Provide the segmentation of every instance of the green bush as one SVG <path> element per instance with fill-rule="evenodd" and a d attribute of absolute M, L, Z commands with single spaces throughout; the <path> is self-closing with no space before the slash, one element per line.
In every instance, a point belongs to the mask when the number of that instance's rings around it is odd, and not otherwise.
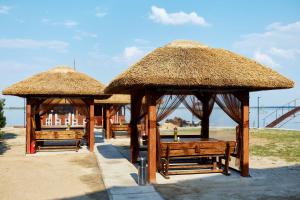
<path fill-rule="evenodd" d="M 0 128 L 3 128 L 6 124 L 6 117 L 4 115 L 4 109 L 3 111 L 5 104 L 5 99 L 0 99 Z"/>

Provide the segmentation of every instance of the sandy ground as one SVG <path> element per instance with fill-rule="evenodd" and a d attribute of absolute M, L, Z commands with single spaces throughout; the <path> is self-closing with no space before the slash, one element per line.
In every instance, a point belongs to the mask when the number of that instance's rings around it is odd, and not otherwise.
<path fill-rule="evenodd" d="M 25 145 L 25 133 L 24 129 L 17 129 L 7 128 L 4 140 L 0 141 L 0 199 L 11 200 L 24 200 L 28 199 L 32 200 L 55 199 L 108 199 L 106 191 L 100 175 L 95 156 L 91 153 L 70 153 L 58 155 L 24 156 Z"/>
<path fill-rule="evenodd" d="M 268 200 L 274 199 L 277 200 L 286 199 L 290 200 L 295 199 L 300 199 L 300 163 L 289 163 L 284 160 L 274 157 L 267 157 L 250 156 L 250 171 L 251 177 L 247 178 L 242 177 L 237 173 L 231 170 L 231 176 L 225 176 L 221 174 L 210 174 L 182 175 L 172 176 L 168 180 L 157 174 L 157 183 L 155 186 L 156 190 L 166 199 L 175 200 L 183 200 L 204 199 L 208 200 L 231 199 Z M 120 138 L 112 141 L 113 145 L 127 158 L 129 159 L 129 140 L 125 138 Z M 226 139 L 226 135 L 215 133 L 213 137 L 222 139 Z M 250 144 L 262 143 L 265 141 L 258 141 L 250 139 Z M 234 134 L 227 136 L 231 138 Z M 234 166 L 234 161 L 230 163 Z"/>

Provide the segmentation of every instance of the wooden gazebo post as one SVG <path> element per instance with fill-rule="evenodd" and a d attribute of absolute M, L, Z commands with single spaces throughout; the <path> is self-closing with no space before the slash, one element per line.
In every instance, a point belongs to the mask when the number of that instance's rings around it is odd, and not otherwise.
<path fill-rule="evenodd" d="M 111 128 L 110 113 L 110 105 L 107 104 L 106 107 L 105 112 L 106 112 L 105 116 L 106 116 L 105 122 L 106 120 L 106 130 L 105 128 L 106 134 L 106 139 L 111 139 Z"/>
<path fill-rule="evenodd" d="M 156 154 L 157 150 L 156 145 L 157 140 L 156 135 L 157 128 L 156 103 L 156 98 L 157 96 L 147 92 L 146 96 L 146 100 L 148 112 L 148 127 L 149 125 L 148 134 L 148 179 L 149 183 L 155 183 L 156 181 L 156 169 L 157 171 Z"/>
<path fill-rule="evenodd" d="M 209 111 L 208 107 L 209 109 L 209 104 L 210 96 L 206 95 L 199 98 L 198 96 L 198 99 L 202 102 L 203 106 L 202 105 L 203 109 L 203 116 L 201 122 L 201 137 L 204 138 L 209 138 L 209 118 L 210 114 Z"/>
<path fill-rule="evenodd" d="M 131 112 L 130 131 L 130 152 L 131 156 L 130 156 L 132 164 L 137 162 L 137 160 L 139 152 L 138 133 L 137 122 L 138 124 L 138 119 L 137 119 L 140 112 L 141 101 L 142 97 L 136 93 L 132 93 L 131 96 Z"/>
<path fill-rule="evenodd" d="M 94 99 L 90 99 L 89 102 L 89 119 L 90 117 L 89 124 L 89 149 L 92 153 L 94 149 Z"/>
<path fill-rule="evenodd" d="M 30 154 L 30 149 L 32 133 L 30 132 L 32 132 L 32 128 L 31 113 L 32 106 L 31 105 L 31 100 L 30 98 L 26 98 L 26 154 Z"/>
<path fill-rule="evenodd" d="M 240 168 L 241 170 L 241 175 L 245 177 L 248 176 L 249 176 L 249 92 L 243 92 L 240 99 L 241 100 L 242 112 L 242 131 L 241 158 Z"/>
<path fill-rule="evenodd" d="M 103 106 L 102 118 L 103 120 L 103 125 L 102 125 L 104 130 L 106 130 L 106 108 L 107 110 L 105 103 Z M 106 134 L 105 132 L 105 136 L 106 138 Z"/>

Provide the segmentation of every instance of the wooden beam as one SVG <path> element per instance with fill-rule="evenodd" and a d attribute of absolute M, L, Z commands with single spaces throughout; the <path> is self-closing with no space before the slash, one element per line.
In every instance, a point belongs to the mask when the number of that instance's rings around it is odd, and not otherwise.
<path fill-rule="evenodd" d="M 94 150 L 94 122 L 95 124 L 94 119 L 94 99 L 91 99 L 89 103 L 89 149 L 92 153 Z"/>
<path fill-rule="evenodd" d="M 146 99 L 148 110 L 149 129 L 148 136 L 148 179 L 149 183 L 155 183 L 156 181 L 156 172 L 157 168 L 156 159 L 156 150 L 157 152 L 156 145 L 156 130 L 157 126 L 156 112 L 156 100 L 154 96 L 151 96 L 151 92 L 146 95 Z"/>
<path fill-rule="evenodd" d="M 240 168 L 241 170 L 241 175 L 245 177 L 249 176 L 249 92 L 244 92 L 241 99 L 242 101 L 242 122 L 243 120 L 242 127 L 242 131 L 241 158 Z"/>
<path fill-rule="evenodd" d="M 32 136 L 31 131 L 32 133 L 32 129 L 31 112 L 31 102 L 29 98 L 27 98 L 26 101 L 26 154 L 30 154 L 31 137 Z"/>

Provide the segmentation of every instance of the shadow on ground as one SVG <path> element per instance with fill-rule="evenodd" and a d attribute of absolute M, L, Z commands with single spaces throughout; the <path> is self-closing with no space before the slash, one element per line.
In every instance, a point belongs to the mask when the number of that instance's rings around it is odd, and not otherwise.
<path fill-rule="evenodd" d="M 0 135 L 0 155 L 4 154 L 4 153 L 10 149 L 10 145 L 8 145 L 7 140 L 11 139 L 15 139 L 17 136 L 17 134 L 13 133 L 7 133 L 1 132 Z"/>
<path fill-rule="evenodd" d="M 241 177 L 238 173 L 232 172 L 232 175 L 228 177 L 220 174 L 213 176 L 203 177 L 195 179 L 185 180 L 182 175 L 182 179 L 172 183 L 172 176 L 170 180 L 171 183 L 161 184 L 156 184 L 155 187 L 157 191 L 161 194 L 163 198 L 175 200 L 188 199 L 236 199 L 275 200 L 283 199 L 294 200 L 300 199 L 300 165 L 283 167 L 262 169 L 251 169 L 251 177 Z M 180 175 L 176 177 L 178 179 Z"/>
<path fill-rule="evenodd" d="M 65 200 L 107 200 L 109 199 L 107 193 L 106 189 L 101 191 L 97 191 L 92 193 L 89 193 L 85 195 L 78 196 L 67 198 L 62 198 Z"/>

